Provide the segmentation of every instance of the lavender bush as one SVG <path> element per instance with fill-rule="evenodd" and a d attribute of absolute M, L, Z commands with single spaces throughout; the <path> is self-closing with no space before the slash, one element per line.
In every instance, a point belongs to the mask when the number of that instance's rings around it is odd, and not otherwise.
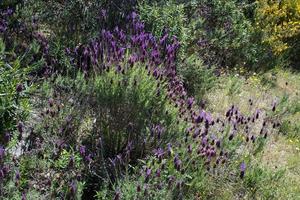
<path fill-rule="evenodd" d="M 145 25 L 137 13 L 133 12 L 126 18 L 127 22 L 123 28 L 117 27 L 111 30 L 102 29 L 99 34 L 83 43 L 68 47 L 50 42 L 46 36 L 38 31 L 27 30 L 29 38 L 27 42 L 33 42 L 36 46 L 34 53 L 27 56 L 32 63 L 44 64 L 36 71 L 26 71 L 26 67 L 20 67 L 27 72 L 24 80 L 17 81 L 2 90 L 6 92 L 13 89 L 13 97 L 6 102 L 17 100 L 31 84 L 29 78 L 35 75 L 42 79 L 32 79 L 37 86 L 29 101 L 34 107 L 28 118 L 14 117 L 10 125 L 12 129 L 5 145 L 0 145 L 0 194 L 7 199 L 119 199 L 189 199 L 218 198 L 217 193 L 225 184 L 237 188 L 236 196 L 241 197 L 245 194 L 255 197 L 259 184 L 275 177 L 264 174 L 252 161 L 260 154 L 269 135 L 276 133 L 281 124 L 278 115 L 278 102 L 274 102 L 269 108 L 256 108 L 253 99 L 249 99 L 248 112 L 242 113 L 237 105 L 233 105 L 224 113 L 217 115 L 209 112 L 204 101 L 200 101 L 201 97 L 195 97 L 189 88 L 199 89 L 192 80 L 182 79 L 178 65 L 192 65 L 195 62 L 191 56 L 186 63 L 182 64 L 178 58 L 181 45 L 180 40 L 165 29 L 163 36 L 157 37 L 145 30 Z M 6 44 L 14 40 L 7 34 L 12 30 L 6 22 L 1 23 Z M 4 71 L 7 76 L 0 75 L 8 80 L 13 74 L 10 70 Z M 20 29 L 14 32 L 15 38 L 19 38 Z M 19 70 L 14 78 L 22 74 Z M 7 61 L 1 53 L 1 60 Z M 211 82 L 204 77 L 203 82 Z M 259 177 L 271 177 L 260 180 Z M 102 17 L 106 16 L 102 9 Z M 64 70 L 63 65 L 69 65 Z M 5 107 L 4 112 L 10 111 Z M 37 62 L 42 57 L 42 62 Z"/>

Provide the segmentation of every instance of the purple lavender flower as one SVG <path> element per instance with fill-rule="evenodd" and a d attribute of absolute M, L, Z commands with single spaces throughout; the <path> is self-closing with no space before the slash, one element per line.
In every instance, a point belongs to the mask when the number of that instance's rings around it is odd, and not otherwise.
<path fill-rule="evenodd" d="M 162 148 L 158 148 L 153 151 L 155 156 L 160 160 L 161 160 L 164 154 L 165 154 L 163 149 Z"/>
<path fill-rule="evenodd" d="M 8 173 L 10 170 L 8 165 L 4 165 L 2 169 L 2 170 L 4 174 L 4 175 Z"/>
<path fill-rule="evenodd" d="M 22 122 L 18 122 L 17 127 L 18 130 L 20 134 L 22 134 L 24 130 L 23 131 L 24 125 Z"/>
<path fill-rule="evenodd" d="M 73 155 L 71 155 L 70 158 L 69 162 L 69 166 L 73 166 L 75 162 L 75 159 Z"/>
<path fill-rule="evenodd" d="M 23 85 L 19 83 L 20 84 L 17 84 L 16 88 L 16 92 L 19 93 L 21 93 L 23 90 Z"/>
<path fill-rule="evenodd" d="M 234 133 L 231 133 L 229 136 L 229 140 L 231 141 L 233 139 L 234 135 Z"/>
<path fill-rule="evenodd" d="M 8 22 L 4 19 L 0 19 L 0 33 L 3 33 L 7 30 L 8 26 Z"/>
<path fill-rule="evenodd" d="M 10 8 L 8 8 L 6 12 L 8 16 L 12 15 L 14 11 Z"/>
<path fill-rule="evenodd" d="M 151 174 L 151 170 L 152 169 L 148 168 L 146 170 L 146 176 L 150 176 Z"/>
<path fill-rule="evenodd" d="M 216 147 L 219 148 L 221 147 L 221 142 L 222 141 L 218 140 L 216 142 Z"/>
<path fill-rule="evenodd" d="M 89 163 L 93 162 L 92 161 L 92 155 L 91 154 L 87 154 L 89 155 L 85 156 L 85 160 Z"/>
<path fill-rule="evenodd" d="M 172 146 L 169 142 L 167 145 L 167 152 L 170 157 L 172 153 Z"/>
<path fill-rule="evenodd" d="M 86 152 L 86 147 L 82 145 L 81 145 L 79 149 L 81 155 L 84 156 Z"/>
<path fill-rule="evenodd" d="M 212 118 L 210 114 L 208 112 L 205 117 L 205 127 L 208 128 L 209 126 L 209 124 L 210 126 L 212 122 Z"/>
<path fill-rule="evenodd" d="M 66 48 L 65 51 L 65 52 L 67 55 L 71 55 L 71 49 L 70 48 Z"/>
<path fill-rule="evenodd" d="M 105 20 L 107 20 L 108 15 L 107 17 L 107 11 L 105 9 L 101 9 L 100 12 L 100 17 Z"/>
<path fill-rule="evenodd" d="M 141 192 L 141 185 L 139 183 L 137 187 L 137 192 Z"/>
<path fill-rule="evenodd" d="M 169 176 L 168 179 L 168 187 L 171 187 L 175 180 L 175 177 L 173 176 Z"/>
<path fill-rule="evenodd" d="M 260 110 L 256 110 L 255 114 L 255 118 L 258 119 L 259 118 Z"/>
<path fill-rule="evenodd" d="M 207 137 L 203 137 L 201 141 L 201 145 L 204 146 L 206 146 L 208 144 L 208 140 Z"/>
<path fill-rule="evenodd" d="M 123 163 L 123 160 L 121 155 L 119 153 L 116 157 L 120 163 Z"/>
<path fill-rule="evenodd" d="M 201 123 L 202 119 L 200 115 L 198 115 L 195 120 L 195 123 Z"/>
<path fill-rule="evenodd" d="M 153 75 L 157 80 L 159 76 L 159 74 L 158 69 L 156 67 L 153 71 Z"/>
<path fill-rule="evenodd" d="M 147 167 L 146 169 L 145 176 L 145 182 L 148 182 L 151 174 L 151 169 Z"/>
<path fill-rule="evenodd" d="M 194 98 L 190 97 L 187 99 L 187 108 L 190 109 L 191 109 L 194 102 Z"/>
<path fill-rule="evenodd" d="M 148 191 L 149 189 L 148 185 L 145 185 L 144 188 L 144 196 L 147 196 L 148 195 Z"/>
<path fill-rule="evenodd" d="M 5 154 L 5 150 L 3 146 L 0 145 L 0 161 L 4 158 Z"/>
<path fill-rule="evenodd" d="M 194 133 L 193 136 L 194 139 L 198 137 L 200 134 L 200 129 L 198 128 L 196 128 Z"/>
<path fill-rule="evenodd" d="M 1 169 L 0 172 L 0 179 L 2 182 L 2 178 L 3 179 L 5 175 L 3 169 Z"/>
<path fill-rule="evenodd" d="M 49 106 L 52 107 L 53 107 L 54 103 L 53 97 L 52 99 L 51 97 L 48 101 Z"/>
<path fill-rule="evenodd" d="M 183 182 L 180 180 L 176 182 L 176 185 L 177 189 L 181 189 Z"/>
<path fill-rule="evenodd" d="M 26 196 L 25 191 L 24 193 L 23 191 L 21 200 L 26 200 L 27 199 Z"/>
<path fill-rule="evenodd" d="M 272 111 L 275 112 L 277 104 L 275 100 L 272 104 Z"/>
<path fill-rule="evenodd" d="M 161 175 L 161 171 L 162 170 L 158 169 L 156 171 L 156 177 L 160 177 Z"/>
<path fill-rule="evenodd" d="M 73 195 L 75 195 L 77 190 L 77 186 L 75 181 L 72 181 L 70 185 L 70 190 Z"/>
<path fill-rule="evenodd" d="M 161 46 L 165 45 L 166 41 L 168 37 L 168 33 L 165 33 L 161 39 L 160 40 L 160 45 L 163 45 Z"/>
<path fill-rule="evenodd" d="M 15 176 L 16 181 L 18 182 L 20 179 L 20 173 L 17 169 Z"/>
<path fill-rule="evenodd" d="M 130 19 L 135 19 L 139 16 L 138 15 L 136 12 L 132 12 L 130 17 L 132 18 Z"/>
<path fill-rule="evenodd" d="M 174 163 L 175 167 L 177 170 L 178 171 L 180 171 L 182 162 L 179 158 L 180 157 L 176 154 L 174 159 Z"/>
<path fill-rule="evenodd" d="M 127 154 L 131 152 L 133 148 L 133 142 L 131 141 L 130 140 L 127 144 L 126 149 L 125 149 Z"/>
<path fill-rule="evenodd" d="M 119 64 L 116 68 L 116 72 L 120 73 L 122 69 L 120 65 Z"/>
<path fill-rule="evenodd" d="M 192 146 L 189 144 L 187 149 L 188 153 L 192 153 Z"/>
<path fill-rule="evenodd" d="M 251 137 L 252 142 L 254 143 L 256 139 L 256 138 L 253 134 Z"/>
<path fill-rule="evenodd" d="M 206 118 L 206 116 L 207 114 L 202 108 L 200 112 L 201 122 Z"/>
<path fill-rule="evenodd" d="M 244 178 L 246 167 L 246 166 L 245 162 L 242 162 L 240 166 L 240 178 Z"/>
<path fill-rule="evenodd" d="M 133 66 L 136 61 L 137 63 L 137 56 L 138 55 L 134 54 L 130 56 L 128 62 L 132 68 L 132 66 Z"/>

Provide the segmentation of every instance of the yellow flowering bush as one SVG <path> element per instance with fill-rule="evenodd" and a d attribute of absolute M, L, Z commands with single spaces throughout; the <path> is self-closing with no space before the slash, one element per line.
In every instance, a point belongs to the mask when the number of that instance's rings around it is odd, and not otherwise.
<path fill-rule="evenodd" d="M 270 44 L 275 55 L 281 55 L 288 50 L 292 57 L 296 57 L 295 53 L 299 52 L 300 26 L 300 0 L 284 0 L 280 1 L 274 0 L 258 0 L 257 3 L 258 6 L 256 12 L 256 25 L 261 29 L 264 34 L 264 42 Z"/>

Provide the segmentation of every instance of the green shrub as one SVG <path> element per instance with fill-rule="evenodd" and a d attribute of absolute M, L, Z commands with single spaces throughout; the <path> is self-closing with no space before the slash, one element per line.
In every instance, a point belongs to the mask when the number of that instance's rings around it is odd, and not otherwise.
<path fill-rule="evenodd" d="M 212 1 L 196 1 L 196 3 L 191 5 L 191 20 L 192 28 L 191 32 L 195 34 L 195 40 L 190 42 L 190 47 L 195 49 L 193 50 L 199 53 L 202 58 L 210 65 L 215 64 L 219 66 L 237 67 L 244 66 L 252 66 L 257 63 L 257 55 L 259 48 L 259 43 L 253 41 L 255 33 L 251 25 L 251 22 L 246 18 L 242 8 L 238 1 L 233 0 L 229 1 L 219 0 L 214 0 Z"/>
<path fill-rule="evenodd" d="M 280 104 L 279 111 L 277 115 L 278 117 L 282 119 L 282 124 L 280 128 L 280 132 L 290 138 L 299 139 L 300 137 L 299 131 L 300 131 L 299 117 L 300 115 L 300 108 L 299 97 L 294 100 L 289 99 L 289 98 L 288 94 L 282 100 Z"/>
<path fill-rule="evenodd" d="M 106 0 L 94 0 L 90 1 L 78 0 L 71 0 L 63 1 L 57 0 L 53 1 L 29 0 L 25 0 L 20 12 L 24 21 L 30 24 L 34 21 L 34 23 L 39 24 L 39 29 L 47 33 L 50 37 L 63 44 L 74 46 L 79 43 L 83 43 L 98 35 L 100 30 L 103 28 L 113 28 L 117 26 L 125 27 L 126 16 L 132 11 L 136 3 L 135 1 L 117 0 L 110 1 Z"/>
<path fill-rule="evenodd" d="M 269 46 L 261 43 L 262 37 L 260 30 L 256 30 L 253 25 L 254 21 L 249 17 L 249 13 L 255 12 L 251 2 L 242 2 L 234 0 L 227 1 L 223 0 L 195 1 L 155 1 L 150 3 L 145 1 L 139 5 L 139 11 L 142 19 L 146 24 L 146 28 L 152 31 L 155 35 L 160 36 L 164 35 L 164 30 L 167 29 L 171 35 L 176 35 L 181 43 L 181 51 L 186 53 L 185 56 L 196 54 L 203 60 L 205 65 L 211 66 L 215 65 L 219 67 L 250 67 L 256 69 L 263 64 L 266 68 L 271 62 Z M 180 56 L 183 60 L 183 55 Z"/>
<path fill-rule="evenodd" d="M 41 153 L 46 161 L 51 163 L 53 173 L 59 175 L 51 177 L 52 189 L 48 192 L 59 198 L 70 194 L 70 187 L 66 185 L 62 187 L 62 181 L 66 181 L 70 184 L 78 175 L 85 184 L 82 198 L 89 198 L 95 195 L 95 187 L 111 184 L 132 171 L 130 166 L 136 164 L 138 159 L 143 158 L 156 146 L 163 145 L 176 138 L 178 134 L 184 127 L 177 123 L 178 108 L 174 108 L 166 96 L 166 83 L 155 79 L 141 63 L 137 63 L 134 67 L 126 69 L 124 74 L 113 68 L 87 80 L 81 72 L 74 78 L 60 76 L 56 77 L 53 84 L 45 83 L 41 90 L 41 96 L 46 96 L 50 99 L 48 103 L 36 102 L 42 109 L 39 122 L 29 125 L 35 128 L 29 137 L 28 153 L 32 153 L 39 149 L 43 149 Z M 80 164 L 70 166 L 71 154 Z M 60 140 L 67 146 L 59 146 Z M 39 147 L 34 141 L 40 141 Z M 118 158 L 122 158 L 122 162 L 118 162 Z M 35 181 L 39 181 L 31 177 Z"/>
<path fill-rule="evenodd" d="M 214 68 L 209 68 L 203 64 L 203 61 L 198 57 L 194 55 L 191 55 L 191 56 L 185 59 L 183 63 L 180 64 L 179 69 L 179 74 L 181 75 L 185 85 L 185 87 L 189 95 L 194 96 L 198 102 L 200 102 L 205 94 L 216 85 L 217 81 L 217 77 L 214 73 Z"/>
<path fill-rule="evenodd" d="M 152 1 L 150 2 L 144 1 L 140 3 L 138 8 L 141 19 L 146 24 L 146 29 L 158 37 L 162 37 L 166 34 L 166 30 L 170 37 L 171 36 L 175 35 L 179 40 L 184 50 L 187 44 L 187 41 L 190 36 L 189 30 L 187 24 L 187 19 L 184 10 L 184 4 L 177 3 L 173 0 L 169 0 L 167 1 Z"/>
<path fill-rule="evenodd" d="M 30 79 L 29 74 L 33 71 L 38 68 L 39 64 L 37 63 L 30 66 L 24 66 L 24 61 L 26 56 L 30 55 L 30 53 L 19 56 L 13 59 L 11 55 L 15 55 L 13 51 L 7 51 L 4 44 L 2 40 L 0 40 L 0 141 L 3 142 L 2 140 L 5 133 L 9 133 L 15 129 L 18 121 L 22 121 L 28 114 L 30 110 L 30 104 L 28 100 L 28 93 L 31 91 L 32 83 Z"/>

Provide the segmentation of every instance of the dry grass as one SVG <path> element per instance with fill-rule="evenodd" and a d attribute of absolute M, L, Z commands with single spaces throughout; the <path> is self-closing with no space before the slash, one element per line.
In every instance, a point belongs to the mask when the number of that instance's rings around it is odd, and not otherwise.
<path fill-rule="evenodd" d="M 280 135 L 279 137 L 275 138 L 271 138 L 265 148 L 261 164 L 274 172 L 278 170 L 285 170 L 284 178 L 280 180 L 277 184 L 279 186 L 278 188 L 281 199 L 289 199 L 293 200 L 300 199 L 300 157 L 299 140 L 297 141 L 288 140 Z"/>
<path fill-rule="evenodd" d="M 274 70 L 260 75 L 254 74 L 247 78 L 239 75 L 222 75 L 220 82 L 220 85 L 209 92 L 205 97 L 209 103 L 208 110 L 212 111 L 215 115 L 223 115 L 226 111 L 233 103 L 239 107 L 242 112 L 248 112 L 257 108 L 270 109 L 273 101 L 275 100 L 282 101 L 284 96 L 288 99 L 282 103 L 281 109 L 282 113 L 279 117 L 284 121 L 290 121 L 291 126 L 300 125 L 300 111 L 292 112 L 290 110 L 291 106 L 296 105 L 300 105 L 300 75 L 287 70 Z M 277 199 L 286 199 L 295 200 L 300 199 L 300 132 L 294 131 L 295 137 L 287 137 L 282 134 L 289 135 L 290 128 L 283 132 L 284 133 L 279 135 L 275 133 L 271 136 L 264 149 L 261 159 L 258 158 L 260 166 L 275 173 L 281 170 L 285 171 L 284 176 L 277 183 L 272 183 L 276 188 L 279 198 Z M 248 101 L 250 98 L 254 100 L 254 104 L 253 108 L 251 108 Z M 289 110 L 288 111 L 284 113 L 285 110 Z"/>

